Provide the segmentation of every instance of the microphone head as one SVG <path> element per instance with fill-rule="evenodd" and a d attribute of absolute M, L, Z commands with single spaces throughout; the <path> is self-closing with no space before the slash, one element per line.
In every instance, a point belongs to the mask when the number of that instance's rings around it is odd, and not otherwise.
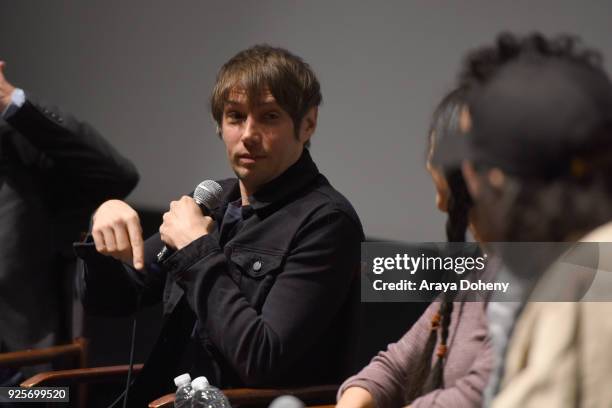
<path fill-rule="evenodd" d="M 193 197 L 198 205 L 202 205 L 209 209 L 218 207 L 221 201 L 221 197 L 223 190 L 221 186 L 216 182 L 212 180 L 205 180 L 198 184 L 194 192 Z"/>
<path fill-rule="evenodd" d="M 278 397 L 272 401 L 268 408 L 304 408 L 305 404 L 299 399 L 294 396 L 290 395 L 284 395 L 279 397 Z"/>

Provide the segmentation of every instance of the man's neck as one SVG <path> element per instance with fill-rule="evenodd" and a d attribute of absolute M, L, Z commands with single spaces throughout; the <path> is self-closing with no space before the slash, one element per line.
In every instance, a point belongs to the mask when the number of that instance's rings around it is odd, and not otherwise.
<path fill-rule="evenodd" d="M 250 202 L 249 197 L 253 195 L 255 193 L 255 189 L 251 189 L 246 186 L 241 179 L 239 181 L 240 192 L 241 196 L 242 206 L 250 205 Z"/>
<path fill-rule="evenodd" d="M 243 206 L 251 204 L 250 203 L 249 197 L 252 197 L 259 189 L 263 185 L 257 185 L 253 186 L 251 185 L 245 184 L 244 180 L 239 179 L 239 184 L 241 196 L 242 204 Z M 294 160 L 293 159 L 288 167 L 279 175 L 275 179 L 279 177 L 283 174 L 292 166 L 299 161 L 303 153 L 303 148 L 297 155 Z"/>

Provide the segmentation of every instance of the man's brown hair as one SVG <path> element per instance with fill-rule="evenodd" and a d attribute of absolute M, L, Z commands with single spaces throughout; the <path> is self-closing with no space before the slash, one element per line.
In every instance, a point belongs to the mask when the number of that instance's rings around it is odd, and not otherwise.
<path fill-rule="evenodd" d="M 322 101 L 319 82 L 310 66 L 299 57 L 282 48 L 278 48 L 267 45 L 256 45 L 238 53 L 223 65 L 219 71 L 210 99 L 212 115 L 217 124 L 219 135 L 221 130 L 224 106 L 232 89 L 239 88 L 245 91 L 249 103 L 255 103 L 266 88 L 274 97 L 281 108 L 289 114 L 293 121 L 296 138 L 302 121 L 308 111 L 313 107 L 319 106 Z"/>

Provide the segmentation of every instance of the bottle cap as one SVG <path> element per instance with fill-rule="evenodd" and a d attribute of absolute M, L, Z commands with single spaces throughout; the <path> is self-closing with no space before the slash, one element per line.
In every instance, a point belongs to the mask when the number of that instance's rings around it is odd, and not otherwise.
<path fill-rule="evenodd" d="M 201 376 L 194 379 L 191 384 L 194 391 L 201 390 L 209 386 L 209 383 L 206 377 L 202 376 Z"/>
<path fill-rule="evenodd" d="M 184 374 L 178 376 L 174 378 L 174 382 L 177 387 L 180 387 L 188 385 L 190 383 L 191 379 L 190 375 L 188 373 L 184 373 Z"/>

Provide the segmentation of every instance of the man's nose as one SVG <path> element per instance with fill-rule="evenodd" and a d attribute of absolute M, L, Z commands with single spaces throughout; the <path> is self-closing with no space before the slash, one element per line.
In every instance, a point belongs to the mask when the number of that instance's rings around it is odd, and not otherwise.
<path fill-rule="evenodd" d="M 244 128 L 241 139 L 244 145 L 248 147 L 250 145 L 255 145 L 259 143 L 261 139 L 261 132 L 260 127 L 256 120 L 250 115 L 245 120 Z"/>

